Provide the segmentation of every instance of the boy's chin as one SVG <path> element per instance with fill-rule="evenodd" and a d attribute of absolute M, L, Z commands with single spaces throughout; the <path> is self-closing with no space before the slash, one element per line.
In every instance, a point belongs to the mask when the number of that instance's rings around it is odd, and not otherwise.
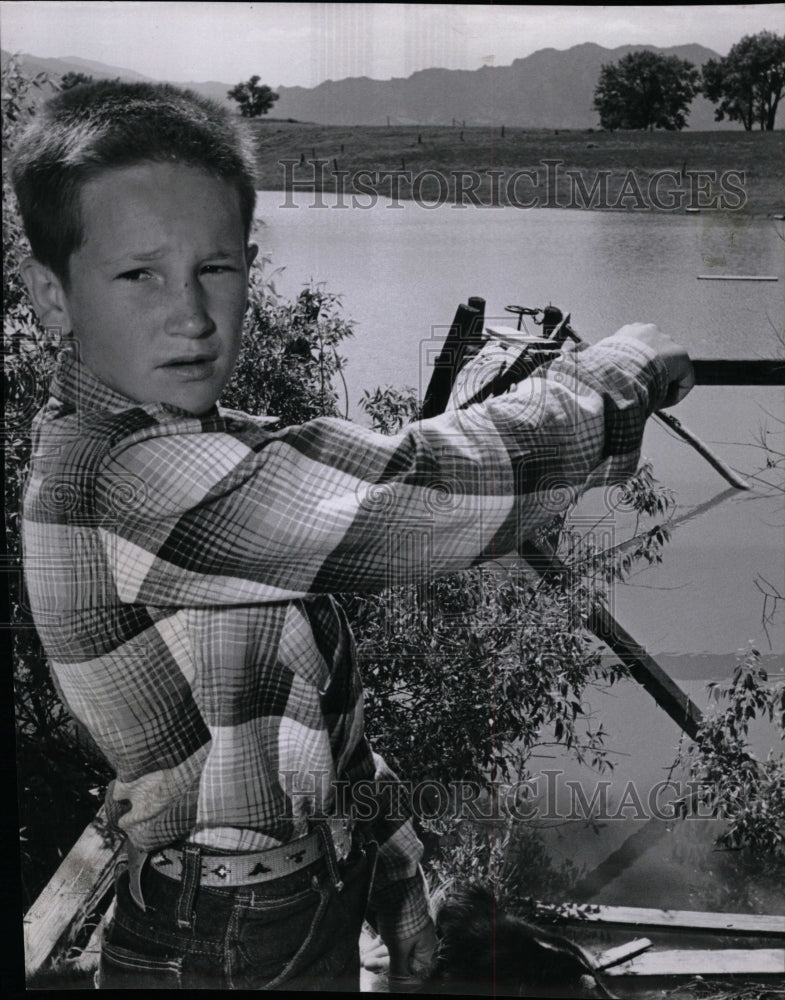
<path fill-rule="evenodd" d="M 212 410 L 217 402 L 220 394 L 213 387 L 201 386 L 185 388 L 179 387 L 172 389 L 166 389 L 159 393 L 155 401 L 186 412 L 194 416 L 201 416 Z"/>
<path fill-rule="evenodd" d="M 196 399 L 192 398 L 181 399 L 178 395 L 163 401 L 166 405 L 177 408 L 197 417 L 205 415 L 215 407 L 218 397 L 211 394 L 209 397 Z"/>
<path fill-rule="evenodd" d="M 185 378 L 179 377 L 162 380 L 156 387 L 156 394 L 160 402 L 187 412 L 195 416 L 201 416 L 213 409 L 217 402 L 223 389 L 225 380 L 213 372 L 212 377 L 202 378 Z"/>

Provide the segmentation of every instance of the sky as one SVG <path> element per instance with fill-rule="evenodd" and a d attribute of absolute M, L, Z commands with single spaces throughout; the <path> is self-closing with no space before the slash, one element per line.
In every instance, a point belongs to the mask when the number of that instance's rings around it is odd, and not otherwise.
<path fill-rule="evenodd" d="M 379 80 L 405 76 L 430 66 L 473 70 L 485 65 L 504 65 L 544 47 L 563 49 L 588 40 L 610 48 L 626 44 L 674 45 L 697 42 L 723 55 L 744 35 L 766 29 L 782 33 L 785 29 L 785 3 L 657 6 L 592 6 L 456 4 L 157 2 L 96 2 L 4 0 L 0 3 L 0 43 L 5 50 L 45 57 L 77 56 L 174 82 L 236 81 L 257 73 L 269 86 L 315 86 L 324 80 L 366 75 Z"/>

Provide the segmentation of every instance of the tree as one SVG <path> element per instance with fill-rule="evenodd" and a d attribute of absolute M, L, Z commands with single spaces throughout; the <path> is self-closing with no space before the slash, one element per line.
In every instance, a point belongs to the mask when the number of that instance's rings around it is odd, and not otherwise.
<path fill-rule="evenodd" d="M 681 130 L 686 124 L 689 104 L 699 91 L 699 72 L 692 63 L 674 56 L 667 57 L 655 52 L 646 50 L 628 54 L 617 63 L 603 65 L 594 95 L 594 107 L 599 113 L 602 127 L 609 129 L 654 129 Z"/>
<path fill-rule="evenodd" d="M 241 115 L 248 118 L 258 117 L 267 113 L 280 96 L 265 85 L 259 85 L 260 76 L 254 75 L 247 81 L 239 83 L 228 92 L 228 96 L 239 103 Z"/>
<path fill-rule="evenodd" d="M 81 72 L 75 72 L 69 71 L 62 76 L 60 84 L 62 90 L 67 90 L 79 85 L 93 83 L 93 77 Z"/>
<path fill-rule="evenodd" d="M 707 98 L 718 106 L 715 110 L 715 120 L 720 121 L 724 119 L 741 122 L 749 132 L 757 121 L 761 130 L 773 130 L 778 104 L 785 91 L 785 36 L 781 37 L 770 31 L 764 31 L 754 35 L 745 36 L 731 48 L 727 56 L 718 60 L 709 60 L 702 68 L 703 89 Z"/>

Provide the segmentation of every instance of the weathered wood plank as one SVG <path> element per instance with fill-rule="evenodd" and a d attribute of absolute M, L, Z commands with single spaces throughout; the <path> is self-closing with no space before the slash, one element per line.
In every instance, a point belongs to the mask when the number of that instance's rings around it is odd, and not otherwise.
<path fill-rule="evenodd" d="M 711 976 L 715 977 L 731 975 L 785 975 L 785 949 L 762 949 L 733 949 L 649 951 L 606 971 L 607 976 Z"/>
<path fill-rule="evenodd" d="M 122 840 L 108 828 L 103 808 L 84 831 L 40 895 L 27 912 L 23 920 L 26 976 L 30 976 L 42 969 L 51 958 L 60 954 L 72 943 L 88 915 L 94 911 L 110 889 L 116 862 L 122 850 Z"/>
<path fill-rule="evenodd" d="M 114 910 L 115 902 L 113 898 L 105 913 L 99 921 L 87 943 L 79 956 L 74 959 L 73 966 L 78 969 L 85 972 L 94 972 L 98 965 L 104 928 L 111 919 Z"/>
<path fill-rule="evenodd" d="M 647 950 L 651 948 L 652 944 L 651 940 L 647 938 L 640 938 L 602 952 L 596 959 L 596 965 L 599 970 L 605 970 L 629 960 Z"/>
<path fill-rule="evenodd" d="M 766 936 L 785 936 L 785 916 L 678 910 L 668 910 L 619 906 L 601 906 L 584 913 L 576 920 L 606 924 L 617 924 L 634 927 L 655 927 L 681 929 L 708 930 L 728 934 L 753 933 Z"/>

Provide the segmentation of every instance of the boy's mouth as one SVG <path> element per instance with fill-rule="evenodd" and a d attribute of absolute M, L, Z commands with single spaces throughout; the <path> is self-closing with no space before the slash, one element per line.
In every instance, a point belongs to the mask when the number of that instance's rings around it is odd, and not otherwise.
<path fill-rule="evenodd" d="M 213 375 L 215 368 L 215 363 L 217 359 L 215 355 L 199 355 L 197 356 L 175 358 L 159 366 L 176 377 L 186 381 L 203 379 Z"/>

